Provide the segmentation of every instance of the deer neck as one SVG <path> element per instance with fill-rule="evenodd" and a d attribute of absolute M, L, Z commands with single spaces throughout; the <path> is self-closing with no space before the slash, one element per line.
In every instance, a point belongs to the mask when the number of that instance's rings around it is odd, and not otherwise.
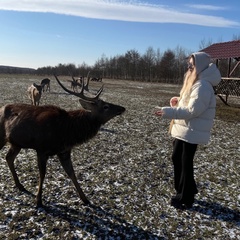
<path fill-rule="evenodd" d="M 92 113 L 84 110 L 78 110 L 76 111 L 71 111 L 70 110 L 69 115 L 72 121 L 71 120 L 71 125 L 68 126 L 68 131 L 71 132 L 72 136 L 74 136 L 73 140 L 75 141 L 74 145 L 76 144 L 80 144 L 90 139 L 96 135 L 102 124 L 101 123 L 97 118 L 92 115 Z"/>

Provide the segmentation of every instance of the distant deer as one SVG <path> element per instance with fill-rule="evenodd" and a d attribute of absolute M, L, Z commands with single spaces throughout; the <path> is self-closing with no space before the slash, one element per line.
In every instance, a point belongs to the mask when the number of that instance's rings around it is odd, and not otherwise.
<path fill-rule="evenodd" d="M 77 92 L 77 88 L 79 87 L 81 88 L 83 84 L 84 90 L 89 91 L 89 88 L 88 87 L 90 79 L 89 76 L 90 70 L 87 75 L 87 80 L 86 84 L 84 83 L 83 78 L 84 77 L 82 77 L 75 79 L 73 75 L 72 76 L 72 80 L 70 81 L 71 83 L 71 89 L 75 92 Z M 77 81 L 79 80 L 80 82 Z"/>
<path fill-rule="evenodd" d="M 81 87 L 81 83 L 78 83 L 78 79 L 77 81 L 72 75 L 72 80 L 70 80 L 71 84 L 71 89 L 75 92 L 77 92 L 77 88 L 80 87 Z"/>
<path fill-rule="evenodd" d="M 81 104 L 85 109 L 67 111 L 56 106 L 49 105 L 47 106 L 35 106 L 24 104 L 9 104 L 0 108 L 0 150 L 7 142 L 11 146 L 6 156 L 7 163 L 11 171 L 16 186 L 19 190 L 26 191 L 24 187 L 20 182 L 15 169 L 14 161 L 21 149 L 32 149 L 36 150 L 39 170 L 39 184 L 36 199 L 37 208 L 42 206 L 42 194 L 43 184 L 46 172 L 46 166 L 49 156 L 57 155 L 65 171 L 72 181 L 81 199 L 85 204 L 89 203 L 80 186 L 75 175 L 71 160 L 71 151 L 74 146 L 79 145 L 94 137 L 97 133 L 101 126 L 116 116 L 121 114 L 125 111 L 124 107 L 105 102 L 99 98 L 103 88 L 102 86 L 94 97 L 88 97 L 84 95 L 84 86 L 83 84 L 80 93 L 76 93 L 67 89 L 62 85 L 57 76 L 54 77 L 63 89 L 69 93 L 78 97 Z"/>
<path fill-rule="evenodd" d="M 42 93 L 42 86 L 40 85 L 35 84 L 37 83 L 33 83 L 30 87 L 29 86 L 27 91 L 29 96 L 29 100 L 30 98 L 33 106 L 34 104 L 35 106 L 40 104 L 40 101 Z"/>
<path fill-rule="evenodd" d="M 46 92 L 49 91 L 50 93 L 50 79 L 48 78 L 46 78 L 42 80 L 41 83 L 43 91 L 43 92 L 46 91 Z"/>
<path fill-rule="evenodd" d="M 102 78 L 98 77 L 97 79 L 97 77 L 93 77 L 92 79 L 91 77 L 91 81 L 102 82 Z"/>

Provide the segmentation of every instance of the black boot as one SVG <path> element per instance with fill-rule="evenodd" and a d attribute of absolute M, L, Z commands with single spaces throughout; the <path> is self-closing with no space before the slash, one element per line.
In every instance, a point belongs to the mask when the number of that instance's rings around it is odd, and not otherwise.
<path fill-rule="evenodd" d="M 171 206 L 175 207 L 176 209 L 180 209 L 182 210 L 192 208 L 192 207 L 194 200 L 192 201 L 186 201 L 180 200 L 178 196 L 175 196 L 171 198 Z"/>

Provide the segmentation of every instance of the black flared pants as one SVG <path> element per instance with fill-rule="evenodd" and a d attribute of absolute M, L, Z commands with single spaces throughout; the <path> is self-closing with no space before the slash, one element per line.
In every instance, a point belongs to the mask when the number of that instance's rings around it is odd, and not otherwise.
<path fill-rule="evenodd" d="M 183 203 L 190 204 L 194 203 L 194 195 L 198 193 L 198 192 L 194 178 L 193 161 L 195 153 L 197 149 L 197 144 L 192 144 L 178 139 L 174 139 L 173 144 L 173 151 L 172 158 L 174 169 L 174 186 L 177 193 L 176 197 Z"/>

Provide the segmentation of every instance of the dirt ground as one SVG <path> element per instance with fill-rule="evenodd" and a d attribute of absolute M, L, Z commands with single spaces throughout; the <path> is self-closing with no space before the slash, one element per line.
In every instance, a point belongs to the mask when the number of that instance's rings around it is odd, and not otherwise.
<path fill-rule="evenodd" d="M 135 82 L 120 80 L 109 80 L 103 79 L 104 89 L 101 99 L 124 106 L 127 110 L 123 115 L 115 118 L 102 127 L 97 136 L 89 142 L 74 148 L 71 156 L 76 174 L 84 192 L 91 202 L 90 206 L 83 205 L 77 194 L 71 181 L 66 175 L 56 157 L 49 158 L 44 185 L 43 200 L 46 208 L 36 209 L 34 196 L 19 192 L 15 187 L 12 177 L 5 160 L 8 146 L 4 147 L 0 152 L 0 239 L 240 239 L 240 204 L 239 183 L 240 161 L 240 106 L 236 98 L 230 99 L 230 107 L 226 107 L 218 98 L 217 113 L 210 143 L 199 147 L 195 159 L 194 166 L 195 176 L 199 191 L 193 207 L 186 211 L 177 210 L 169 205 L 170 197 L 174 195 L 173 184 L 173 170 L 171 161 L 172 139 L 167 133 L 169 121 L 160 119 L 153 114 L 156 106 L 164 106 L 169 104 L 169 98 L 178 94 L 180 86 L 164 84 Z M 33 82 L 38 83 L 45 77 L 2 75 L 0 79 L 0 106 L 10 103 L 24 102 L 30 104 L 26 91 Z M 32 194 L 36 194 L 38 179 L 36 153 L 32 150 L 21 150 L 16 160 L 16 168 L 21 182 Z M 67 110 L 80 108 L 77 97 L 65 93 L 57 84 L 51 75 L 51 91 L 42 94 L 41 104 L 51 104 L 59 106 Z M 98 90 L 102 83 L 90 82 L 90 92 L 94 93 Z M 71 84 L 66 80 L 72 77 L 60 77 L 68 88 Z"/>

